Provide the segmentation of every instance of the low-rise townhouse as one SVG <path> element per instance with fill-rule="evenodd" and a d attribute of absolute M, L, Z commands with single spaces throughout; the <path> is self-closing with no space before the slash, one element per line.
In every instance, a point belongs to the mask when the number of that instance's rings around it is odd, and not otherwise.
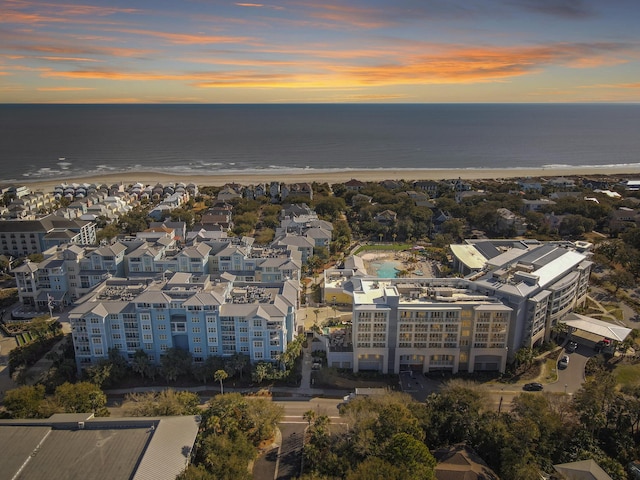
<path fill-rule="evenodd" d="M 43 311 L 47 311 L 49 307 L 58 308 L 70 305 L 74 301 L 87 293 L 97 285 L 111 275 L 124 275 L 124 255 L 127 248 L 119 242 L 112 245 L 97 247 L 81 247 L 77 245 L 65 245 L 51 248 L 43 253 L 44 259 L 40 262 L 36 263 L 28 261 L 12 270 L 15 277 L 18 290 L 19 299 L 22 304 Z"/>
<path fill-rule="evenodd" d="M 290 248 L 295 247 L 300 250 L 302 263 L 306 263 L 313 254 L 315 245 L 315 241 L 304 236 L 287 233 L 275 238 L 271 245 L 273 247 L 288 247 Z"/>

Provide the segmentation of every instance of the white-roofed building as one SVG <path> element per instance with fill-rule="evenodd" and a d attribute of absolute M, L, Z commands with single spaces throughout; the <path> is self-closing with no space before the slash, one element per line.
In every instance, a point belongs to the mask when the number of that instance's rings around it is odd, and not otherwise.
<path fill-rule="evenodd" d="M 586 299 L 591 263 L 584 248 L 568 242 L 549 243 L 505 239 L 469 241 L 466 245 L 451 245 L 458 271 L 470 274 L 465 279 L 383 279 L 349 274 L 335 270 L 327 273 L 326 287 L 338 285 L 353 298 L 353 365 L 355 371 L 365 369 L 393 373 L 408 369 L 422 371 L 445 370 L 454 372 L 483 370 L 504 371 L 507 360 L 512 360 L 519 347 L 530 347 L 548 340 L 555 325 L 566 320 L 575 307 L 581 305 Z"/>

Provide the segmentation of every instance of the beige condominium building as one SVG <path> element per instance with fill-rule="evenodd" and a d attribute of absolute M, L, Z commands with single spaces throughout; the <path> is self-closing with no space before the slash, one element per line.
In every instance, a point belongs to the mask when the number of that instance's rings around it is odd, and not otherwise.
<path fill-rule="evenodd" d="M 452 372 L 482 370 L 495 370 L 504 371 L 508 356 L 507 341 L 512 309 L 492 297 L 469 290 L 469 282 L 461 279 L 388 279 L 354 278 L 353 340 L 354 356 L 354 370 L 376 370 L 386 373 L 397 373 L 410 370 L 425 372 L 443 370 Z"/>
<path fill-rule="evenodd" d="M 459 372 L 504 371 L 507 363 L 513 361 L 518 349 L 532 347 L 549 340 L 555 326 L 586 299 L 591 263 L 588 259 L 588 245 L 565 242 L 547 242 L 508 240 L 490 240 L 466 245 L 463 254 L 452 249 L 454 257 L 463 257 L 472 270 L 465 278 L 424 278 L 384 279 L 350 274 L 348 280 L 341 283 L 343 290 L 353 297 L 353 371 L 372 370 L 390 373 L 412 370 L 424 372 L 439 371 Z"/>

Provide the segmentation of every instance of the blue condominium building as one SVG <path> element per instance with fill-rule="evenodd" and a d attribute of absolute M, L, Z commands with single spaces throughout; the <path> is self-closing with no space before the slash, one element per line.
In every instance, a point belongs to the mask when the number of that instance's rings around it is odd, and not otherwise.
<path fill-rule="evenodd" d="M 212 355 L 229 356 L 239 352 L 248 355 L 252 361 L 276 361 L 286 348 L 296 331 L 296 313 L 299 307 L 299 295 L 298 282 L 290 280 L 273 284 L 252 284 L 235 282 L 230 279 L 213 280 L 210 276 L 187 273 L 173 273 L 160 279 L 130 279 L 111 277 L 77 302 L 77 306 L 69 313 L 77 364 L 80 369 L 107 357 L 109 349 L 117 348 L 130 360 L 137 350 L 143 350 L 153 362 L 159 362 L 160 358 L 168 349 L 176 347 L 189 351 L 197 364 Z"/>

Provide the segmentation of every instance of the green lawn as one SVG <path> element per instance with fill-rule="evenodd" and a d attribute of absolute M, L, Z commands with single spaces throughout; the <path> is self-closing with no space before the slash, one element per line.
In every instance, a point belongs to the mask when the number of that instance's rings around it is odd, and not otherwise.
<path fill-rule="evenodd" d="M 546 382 L 551 383 L 557 381 L 557 366 L 555 358 L 547 358 L 543 366 L 543 370 L 544 378 Z"/>
<path fill-rule="evenodd" d="M 384 244 L 364 245 L 360 246 L 352 255 L 356 255 L 362 252 L 369 251 L 402 251 L 411 249 L 413 245 L 412 244 L 400 243 L 396 244 L 395 243 L 391 244 Z"/>
<path fill-rule="evenodd" d="M 617 382 L 620 386 L 634 385 L 640 383 L 640 364 L 630 365 L 626 364 L 624 365 L 620 365 L 616 367 L 614 372 L 616 376 Z"/>

